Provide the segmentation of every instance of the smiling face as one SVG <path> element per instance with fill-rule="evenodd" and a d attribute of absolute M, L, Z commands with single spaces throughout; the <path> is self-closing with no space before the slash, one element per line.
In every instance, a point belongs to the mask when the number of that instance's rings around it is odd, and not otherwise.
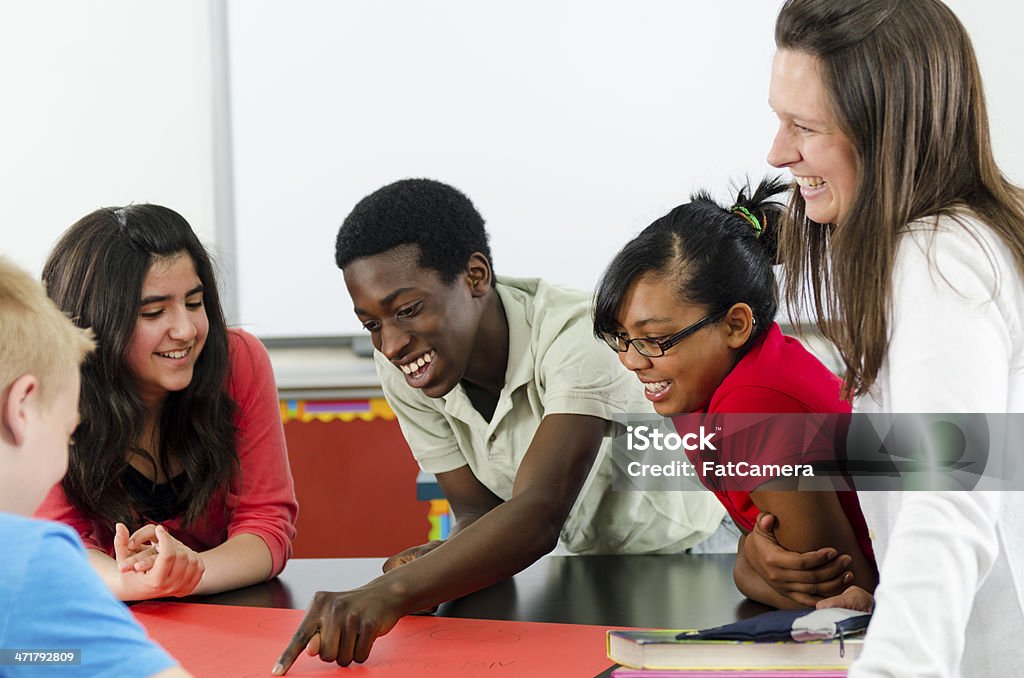
<path fill-rule="evenodd" d="M 668 415 L 700 411 L 706 408 L 713 394 L 734 365 L 737 345 L 742 345 L 749 332 L 741 337 L 730 331 L 728 315 L 721 320 L 710 324 L 668 349 L 664 355 L 652 358 L 639 354 L 633 346 L 617 355 L 624 366 L 635 373 L 644 386 L 646 396 L 659 414 Z M 664 277 L 647 274 L 633 282 L 623 301 L 618 317 L 619 330 L 631 338 L 646 337 L 664 339 L 720 309 L 709 309 L 682 302 L 677 296 L 672 281 Z"/>
<path fill-rule="evenodd" d="M 140 396 L 153 413 L 158 410 L 169 392 L 181 391 L 191 383 L 196 362 L 203 348 L 209 329 L 209 324 L 203 301 L 203 287 L 190 256 L 183 252 L 169 257 L 155 258 L 149 267 L 142 287 L 136 323 L 127 351 L 127 365 L 134 379 Z"/>
<path fill-rule="evenodd" d="M 797 182 L 806 206 L 806 215 L 815 222 L 841 224 L 855 198 L 857 182 L 857 155 L 851 140 L 838 128 L 821 75 L 818 58 L 802 52 L 780 49 L 774 58 L 769 95 L 769 104 L 779 118 L 779 128 L 768 156 L 768 162 L 776 167 L 789 169 Z"/>
<path fill-rule="evenodd" d="M 451 284 L 446 284 L 435 270 L 420 267 L 418 245 L 403 245 L 377 255 L 356 259 L 343 269 L 345 284 L 354 303 L 355 314 L 370 333 L 373 346 L 402 372 L 409 386 L 420 389 L 430 397 L 439 398 L 451 391 L 464 377 L 475 347 L 480 320 L 480 291 L 470 276 L 461 273 Z"/>

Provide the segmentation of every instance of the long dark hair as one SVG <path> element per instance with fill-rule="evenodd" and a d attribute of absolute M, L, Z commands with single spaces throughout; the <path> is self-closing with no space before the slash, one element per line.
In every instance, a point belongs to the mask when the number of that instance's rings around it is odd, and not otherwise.
<path fill-rule="evenodd" d="M 228 336 L 210 257 L 185 219 L 173 210 L 156 205 L 144 204 L 95 210 L 78 221 L 63 234 L 44 265 L 43 280 L 50 298 L 81 327 L 91 327 L 99 347 L 83 363 L 80 405 L 82 421 L 75 434 L 67 473 L 61 484 L 70 502 L 107 530 L 120 520 L 133 529 L 143 517 L 131 502 L 123 483 L 130 453 L 141 454 L 166 472 L 171 457 L 181 464 L 185 481 L 176 483 L 180 490 L 176 515 L 182 515 L 186 525 L 199 521 L 213 497 L 230 483 L 238 468 L 233 416 L 237 407 L 226 391 L 229 368 Z M 209 324 L 208 337 L 196 362 L 193 380 L 183 391 L 168 393 L 159 416 L 159 462 L 139 446 L 146 410 L 126 364 L 126 353 L 137 322 L 142 288 L 149 267 L 155 259 L 184 253 L 190 256 L 204 288 L 203 301 Z"/>
<path fill-rule="evenodd" d="M 838 125 L 851 141 L 858 156 L 858 181 L 855 197 L 841 226 L 815 223 L 806 217 L 803 196 L 794 191 L 791 213 L 780 234 L 780 258 L 787 269 L 786 299 L 790 309 L 814 307 L 821 331 L 835 343 L 847 368 L 844 377 L 846 395 L 861 395 L 871 389 L 888 350 L 892 276 L 899 235 L 906 225 L 923 217 L 973 212 L 1003 240 L 1024 273 L 1024 203 L 1021 192 L 1002 175 L 993 157 L 980 73 L 969 37 L 956 16 L 938 0 L 788 0 L 779 13 L 775 33 L 776 47 L 815 56 Z"/>
<path fill-rule="evenodd" d="M 751 347 L 770 326 L 776 316 L 778 305 L 777 287 L 772 267 L 776 254 L 776 233 L 785 207 L 774 198 L 789 189 L 779 178 L 764 178 L 751 194 L 749 186 L 740 188 L 731 208 L 722 207 L 705 191 L 694 193 L 690 202 L 677 207 L 651 224 L 622 248 L 609 265 L 599 283 L 595 301 L 594 324 L 596 334 L 616 331 L 621 305 L 633 282 L 646 273 L 662 276 L 673 284 L 680 300 L 706 308 L 711 313 L 726 309 L 735 303 L 744 302 L 751 307 L 755 321 L 754 330 L 741 352 Z M 751 218 L 757 219 L 758 231 Z"/>

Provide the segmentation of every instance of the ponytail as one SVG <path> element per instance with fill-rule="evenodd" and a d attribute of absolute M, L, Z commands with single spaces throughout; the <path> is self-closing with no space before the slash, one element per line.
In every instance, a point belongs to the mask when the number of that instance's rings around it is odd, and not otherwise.
<path fill-rule="evenodd" d="M 623 247 L 609 265 L 599 283 L 595 301 L 594 325 L 596 334 L 616 331 L 620 308 L 634 281 L 646 273 L 663 277 L 674 285 L 679 299 L 705 308 L 708 314 L 724 310 L 736 303 L 747 303 L 753 311 L 755 327 L 747 346 L 753 345 L 774 320 L 778 307 L 778 291 L 772 267 L 777 258 L 778 229 L 786 209 L 778 197 L 790 188 L 780 178 L 764 178 L 751 193 L 749 184 L 739 188 L 730 208 L 722 207 L 705 190 L 692 194 L 690 202 L 679 206 L 654 222 Z"/>

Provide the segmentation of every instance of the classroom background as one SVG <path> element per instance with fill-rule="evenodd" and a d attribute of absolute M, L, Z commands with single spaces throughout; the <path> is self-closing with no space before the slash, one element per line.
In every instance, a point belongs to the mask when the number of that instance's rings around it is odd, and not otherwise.
<path fill-rule="evenodd" d="M 488 223 L 497 274 L 531 277 L 592 289 L 604 265 L 629 237 L 702 186 L 723 197 L 733 181 L 770 172 L 765 157 L 777 123 L 766 102 L 774 20 L 782 0 L 735 0 L 724 4 L 651 0 L 626 5 L 608 0 L 439 1 L 221 0 L 91 0 L 13 0 L 0 5 L 0 70 L 5 102 L 0 130 L 0 251 L 36 274 L 55 240 L 68 225 L 97 207 L 146 201 L 166 205 L 185 216 L 217 258 L 228 320 L 257 334 L 271 349 L 300 509 L 296 557 L 386 556 L 444 532 L 448 515 L 434 485 L 422 477 L 384 400 L 333 256 L 336 229 L 358 198 L 398 178 L 423 176 L 451 183 L 470 195 Z M 1024 5 L 989 1 L 946 0 L 973 36 L 986 88 L 996 159 L 1014 182 L 1024 183 L 1024 93 L 1018 72 L 1024 53 L 1016 28 L 1024 23 Z M 827 359 L 830 349 L 821 341 L 813 343 Z"/>

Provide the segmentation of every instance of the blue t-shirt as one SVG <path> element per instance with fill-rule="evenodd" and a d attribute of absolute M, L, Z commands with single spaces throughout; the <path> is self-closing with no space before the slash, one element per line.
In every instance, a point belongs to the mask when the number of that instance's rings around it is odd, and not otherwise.
<path fill-rule="evenodd" d="M 70 528 L 60 524 L 0 512 L 0 650 L 80 650 L 80 665 L 44 666 L 12 663 L 9 656 L 0 666 L 0 676 L 150 676 L 176 665 L 175 661 L 149 638 L 124 605 L 116 599 L 90 565 L 80 540 Z"/>

